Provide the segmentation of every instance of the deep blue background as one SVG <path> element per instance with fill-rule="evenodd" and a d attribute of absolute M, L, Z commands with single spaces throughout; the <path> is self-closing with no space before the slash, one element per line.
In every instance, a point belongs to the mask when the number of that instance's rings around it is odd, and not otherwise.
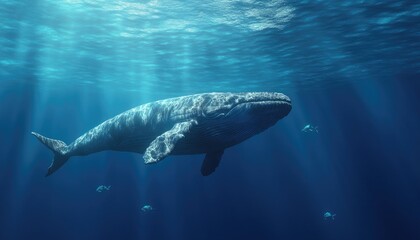
<path fill-rule="evenodd" d="M 5 137 L 1 147 L 2 156 L 0 182 L 1 196 L 1 239 L 55 238 L 66 239 L 275 239 L 415 239 L 419 236 L 418 225 L 420 221 L 420 171 L 418 142 L 420 135 L 418 124 L 420 118 L 417 106 L 420 88 L 415 79 L 406 78 L 380 82 L 373 89 L 367 84 L 358 87 L 345 86 L 314 93 L 291 93 L 294 108 L 290 115 L 269 130 L 237 146 L 227 150 L 220 166 L 214 174 L 204 178 L 198 173 L 203 155 L 171 157 L 156 165 L 144 166 L 138 154 L 105 152 L 82 158 L 76 157 L 51 177 L 43 177 L 51 157 L 50 152 L 30 136 L 29 123 L 33 113 L 31 92 L 27 89 L 2 96 L 2 116 L 17 116 L 2 119 L 1 130 Z M 58 124 L 72 131 L 72 121 L 77 121 L 76 110 L 63 108 L 61 103 L 50 103 L 48 109 L 58 115 L 67 113 L 67 121 Z M 320 133 L 316 135 L 304 135 L 299 129 L 309 120 L 319 126 Z M 334 222 L 323 221 L 322 214 L 328 210 L 338 214 Z M 94 190 L 100 184 L 113 185 L 110 191 L 99 194 Z M 151 203 L 156 210 L 146 213 L 140 212 L 140 206 Z M 34 149 L 28 153 L 22 152 L 21 147 Z M 69 133 L 68 140 L 78 135 Z"/>
<path fill-rule="evenodd" d="M 0 2 L 0 148 L 0 239 L 295 239 L 420 239 L 420 100 L 420 57 L 419 4 L 414 1 L 275 1 L 212 1 L 211 5 L 199 1 L 189 4 L 171 0 L 138 2 L 126 0 L 114 1 L 9 1 Z M 74 157 L 65 166 L 50 177 L 44 177 L 53 155 L 29 133 L 34 131 L 69 143 L 89 129 L 109 118 L 134 106 L 163 98 L 210 91 L 280 91 L 292 98 L 293 108 L 290 114 L 268 130 L 226 151 L 219 167 L 212 176 L 202 177 L 199 170 L 204 155 L 169 157 L 160 163 L 146 167 L 140 154 L 116 152 L 103 152 L 84 157 Z M 319 126 L 319 134 L 306 134 L 300 131 L 307 123 Z M 335 221 L 325 221 L 322 216 L 326 210 L 337 214 Z M 111 185 L 111 191 L 98 193 L 94 190 L 100 185 Z M 139 209 L 147 203 L 155 210 L 145 213 Z"/>

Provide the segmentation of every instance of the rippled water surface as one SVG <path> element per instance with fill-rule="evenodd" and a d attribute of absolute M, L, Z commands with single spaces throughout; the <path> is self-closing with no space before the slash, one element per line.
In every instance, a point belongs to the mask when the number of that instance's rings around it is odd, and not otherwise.
<path fill-rule="evenodd" d="M 183 1 L 166 0 L 138 1 L 72 0 L 16 1 L 4 0 L 0 5 L 1 30 L 0 35 L 0 74 L 2 86 L 20 82 L 40 84 L 46 87 L 60 88 L 78 85 L 91 85 L 96 88 L 110 87 L 128 91 L 145 92 L 155 91 L 170 92 L 175 86 L 183 93 L 213 91 L 318 88 L 353 81 L 378 81 L 405 73 L 419 73 L 419 52 L 415 50 L 420 48 L 419 33 L 420 23 L 419 19 L 420 5 L 414 1 L 262 1 L 249 0 Z M 26 69 L 33 69 L 29 74 Z"/>

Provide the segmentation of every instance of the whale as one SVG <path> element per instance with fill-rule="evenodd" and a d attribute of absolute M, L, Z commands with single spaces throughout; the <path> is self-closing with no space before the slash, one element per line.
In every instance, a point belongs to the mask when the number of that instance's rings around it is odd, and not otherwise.
<path fill-rule="evenodd" d="M 130 109 L 103 122 L 82 135 L 69 144 L 62 141 L 46 137 L 36 132 L 31 132 L 36 138 L 53 152 L 54 156 L 51 164 L 48 169 L 46 176 L 50 175 L 60 168 L 73 156 L 83 156 L 107 150 L 133 152 L 143 154 L 144 164 L 155 164 L 170 155 L 182 155 L 205 154 L 201 167 L 201 175 L 207 176 L 214 172 L 219 164 L 225 149 L 234 146 L 274 125 L 281 119 L 288 115 L 292 108 L 291 100 L 288 96 L 277 92 L 212 92 L 171 98 L 148 103 Z"/>

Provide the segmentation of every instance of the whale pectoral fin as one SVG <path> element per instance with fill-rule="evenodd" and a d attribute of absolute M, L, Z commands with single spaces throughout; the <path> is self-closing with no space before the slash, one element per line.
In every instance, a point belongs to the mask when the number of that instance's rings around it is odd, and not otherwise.
<path fill-rule="evenodd" d="M 143 157 L 146 164 L 155 163 L 161 160 L 170 154 L 175 147 L 176 143 L 181 139 L 185 137 L 184 133 L 185 134 L 189 132 L 191 128 L 198 123 L 194 120 L 190 120 L 192 121 L 183 122 L 175 124 L 170 130 L 165 132 L 156 138 L 149 146 L 146 150 Z"/>
<path fill-rule="evenodd" d="M 207 176 L 214 172 L 216 168 L 217 168 L 219 164 L 223 154 L 224 153 L 224 149 L 222 150 L 216 151 L 207 153 L 203 161 L 201 169 L 201 172 L 203 176 Z"/>

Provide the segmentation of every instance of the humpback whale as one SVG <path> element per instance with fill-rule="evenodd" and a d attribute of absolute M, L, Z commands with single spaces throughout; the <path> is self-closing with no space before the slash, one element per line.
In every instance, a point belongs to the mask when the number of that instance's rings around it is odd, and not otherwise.
<path fill-rule="evenodd" d="M 45 137 L 35 132 L 30 132 L 55 154 L 52 163 L 48 169 L 46 176 L 50 175 L 60 168 L 71 156 L 82 156 L 106 150 L 123 151 L 142 153 L 145 164 L 156 163 L 170 155 L 206 154 L 201 167 L 202 176 L 210 175 L 218 166 L 225 149 L 235 145 L 265 130 L 287 115 L 292 107 L 290 98 L 281 93 L 271 92 L 246 92 L 242 93 L 214 92 L 172 98 L 144 104 L 133 108 L 105 121 L 79 137 L 75 141 L 68 145 L 62 141 Z"/>

